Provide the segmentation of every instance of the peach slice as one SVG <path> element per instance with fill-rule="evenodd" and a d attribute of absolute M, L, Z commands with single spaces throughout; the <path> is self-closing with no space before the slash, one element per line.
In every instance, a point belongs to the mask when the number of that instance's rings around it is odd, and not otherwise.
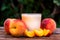
<path fill-rule="evenodd" d="M 35 35 L 40 37 L 43 36 L 44 33 L 42 29 L 37 29 L 39 30 L 34 30 L 35 34 Z"/>
<path fill-rule="evenodd" d="M 28 37 L 34 37 L 35 36 L 34 31 L 25 30 L 25 35 Z"/>
<path fill-rule="evenodd" d="M 52 34 L 50 30 L 44 29 L 44 36 L 50 36 Z"/>

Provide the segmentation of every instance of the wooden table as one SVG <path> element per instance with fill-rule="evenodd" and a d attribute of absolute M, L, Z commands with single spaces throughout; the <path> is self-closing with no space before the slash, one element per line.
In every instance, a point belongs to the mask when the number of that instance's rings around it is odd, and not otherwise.
<path fill-rule="evenodd" d="M 32 38 L 22 37 L 18 37 L 20 38 L 13 37 L 10 35 L 6 35 L 4 29 L 4 27 L 0 27 L 0 40 L 60 40 L 60 28 L 57 28 L 55 32 L 54 31 L 54 35 L 53 33 L 50 37 L 36 37 Z"/>

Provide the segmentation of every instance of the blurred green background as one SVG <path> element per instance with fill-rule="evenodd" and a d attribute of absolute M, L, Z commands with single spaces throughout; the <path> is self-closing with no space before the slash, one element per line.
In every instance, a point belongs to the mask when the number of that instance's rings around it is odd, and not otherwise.
<path fill-rule="evenodd" d="M 56 21 L 57 25 L 57 27 L 60 27 L 60 17 L 59 19 L 60 15 L 60 0 L 0 0 L 0 26 L 3 26 L 4 21 L 8 18 L 20 18 L 21 20 L 21 13 L 41 13 L 42 15 L 42 21 L 44 18 L 48 18 L 48 17 L 52 18 Z"/>

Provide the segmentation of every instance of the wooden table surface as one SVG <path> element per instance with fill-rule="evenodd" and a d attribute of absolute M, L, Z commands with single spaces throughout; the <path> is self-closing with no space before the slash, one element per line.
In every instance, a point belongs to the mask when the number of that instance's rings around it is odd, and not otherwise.
<path fill-rule="evenodd" d="M 5 34 L 4 27 L 0 27 L 0 40 L 60 40 L 60 28 L 57 28 L 55 32 L 54 31 L 54 35 L 53 33 L 50 37 L 36 37 L 32 38 L 22 37 L 18 37 L 20 38 L 13 37 L 10 35 Z"/>

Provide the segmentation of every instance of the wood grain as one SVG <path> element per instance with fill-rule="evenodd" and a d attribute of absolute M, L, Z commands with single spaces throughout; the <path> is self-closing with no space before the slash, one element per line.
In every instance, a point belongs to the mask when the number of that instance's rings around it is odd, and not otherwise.
<path fill-rule="evenodd" d="M 55 32 L 49 37 L 36 37 L 32 38 L 22 37 L 17 38 L 15 37 L 10 36 L 12 35 L 7 35 L 4 30 L 4 27 L 0 27 L 0 40 L 60 40 L 60 28 L 57 28 Z"/>

